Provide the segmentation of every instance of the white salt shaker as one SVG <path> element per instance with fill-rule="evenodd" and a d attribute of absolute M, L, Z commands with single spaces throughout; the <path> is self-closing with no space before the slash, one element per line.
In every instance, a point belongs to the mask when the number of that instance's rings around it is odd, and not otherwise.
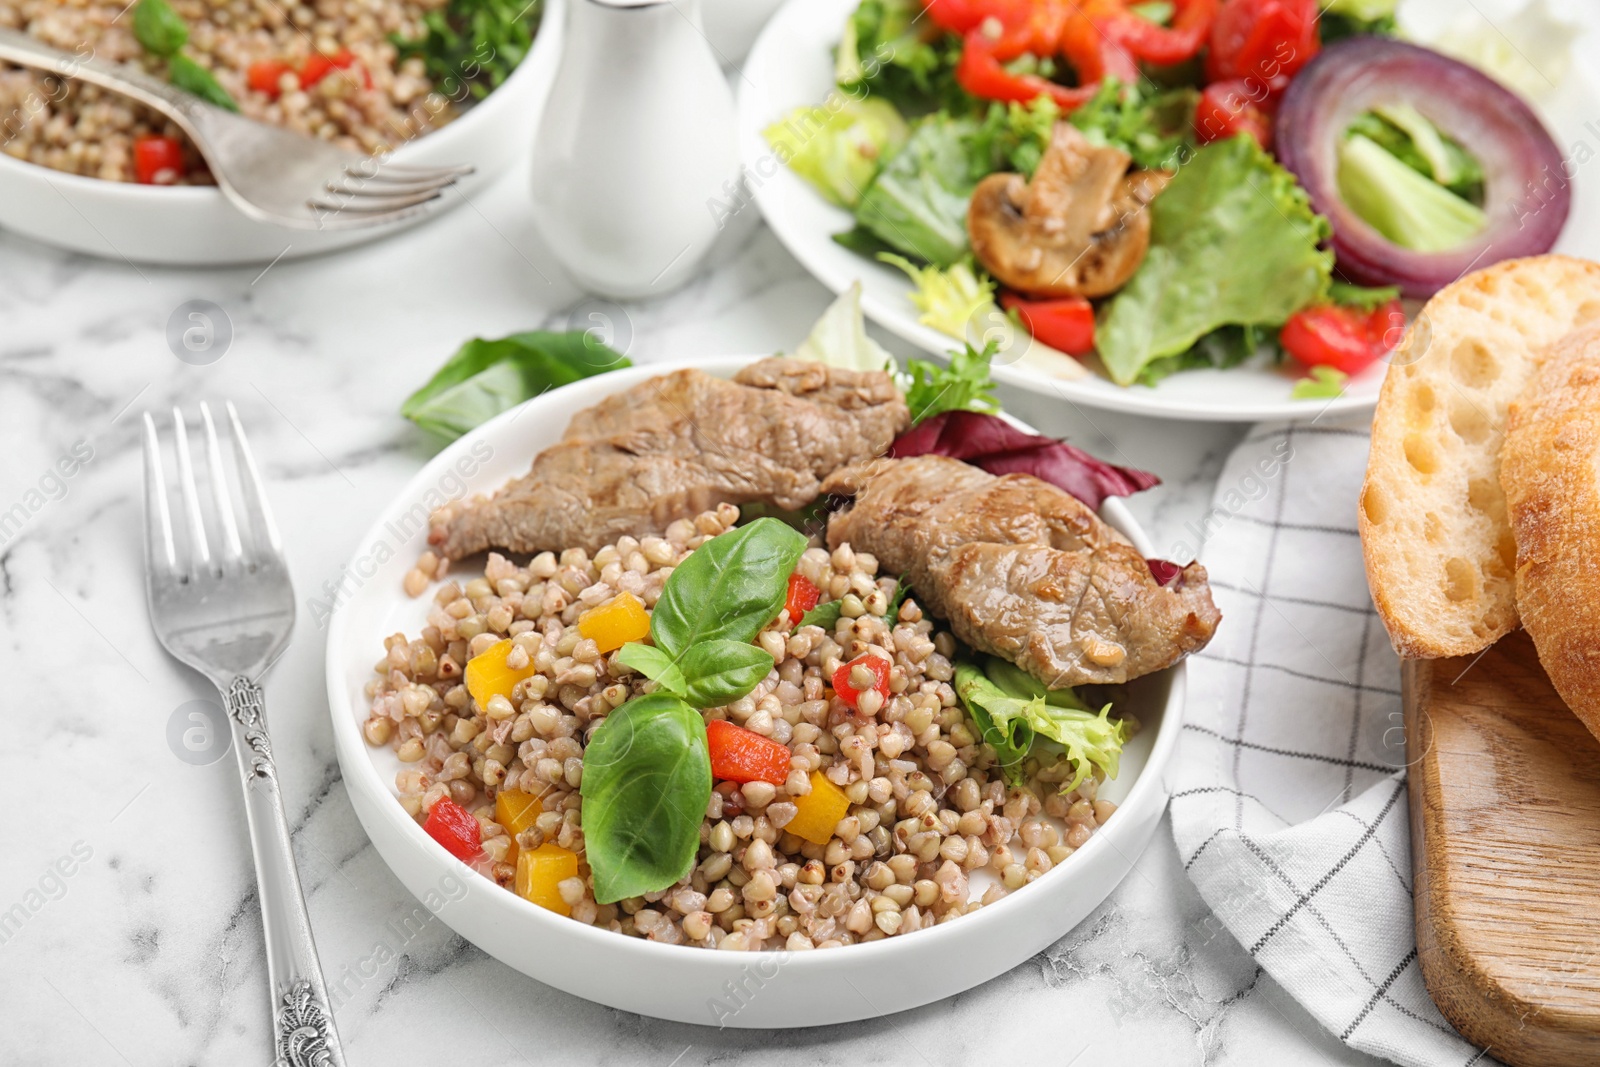
<path fill-rule="evenodd" d="M 732 95 L 714 53 L 700 29 L 700 0 L 571 0 L 563 56 L 536 135 L 532 163 L 532 185 L 536 223 L 558 262 L 588 291 L 622 300 L 664 293 L 688 281 L 712 245 L 720 228 L 713 204 L 726 200 L 739 171 Z"/>

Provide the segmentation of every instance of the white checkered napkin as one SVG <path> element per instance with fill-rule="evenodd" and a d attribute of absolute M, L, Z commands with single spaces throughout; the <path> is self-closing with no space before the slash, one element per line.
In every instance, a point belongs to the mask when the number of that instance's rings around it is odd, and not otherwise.
<path fill-rule="evenodd" d="M 1369 441 L 1365 419 L 1344 423 L 1255 427 L 1229 459 L 1205 520 L 1191 526 L 1224 618 L 1211 645 L 1192 660 L 1185 725 L 1172 771 L 1174 836 L 1187 871 L 1218 919 L 1276 980 L 1331 1032 L 1356 1049 L 1414 1067 L 1495 1063 L 1451 1029 L 1427 996 L 1418 966 L 1414 933 L 1399 666 L 1369 599 L 1356 526 L 1356 512 Z"/>

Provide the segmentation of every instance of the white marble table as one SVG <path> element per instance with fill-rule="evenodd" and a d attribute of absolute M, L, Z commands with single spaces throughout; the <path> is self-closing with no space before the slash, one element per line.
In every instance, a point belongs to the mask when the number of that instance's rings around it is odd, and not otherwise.
<path fill-rule="evenodd" d="M 234 399 L 253 437 L 286 539 L 301 604 L 322 596 L 372 515 L 420 465 L 429 446 L 395 411 L 465 337 L 564 324 L 582 295 L 564 280 L 535 235 L 515 175 L 443 219 L 388 242 L 333 258 L 246 269 L 177 272 L 78 258 L 0 233 L 0 600 L 8 783 L 0 847 L 0 1064 L 269 1065 L 262 935 L 233 759 L 188 766 L 168 748 L 167 723 L 180 704 L 214 694 L 161 651 L 148 627 L 142 594 L 139 412 L 207 398 Z M 349 992 L 337 1018 L 352 1064 L 521 1063 L 599 1064 L 1072 1062 L 1150 1064 L 1369 1063 L 1322 1032 L 1212 920 L 1184 876 L 1165 827 L 1121 888 L 1077 930 L 1009 974 L 957 998 L 879 1021 L 792 1032 L 721 1031 L 631 1016 L 585 1002 L 507 969 L 428 917 L 379 860 L 350 809 L 334 757 L 322 680 L 323 636 L 308 609 L 269 684 L 269 712 L 301 868 L 328 978 Z M 683 292 L 627 310 L 636 362 L 699 354 L 763 353 L 796 343 L 830 299 L 751 216 L 736 219 L 707 273 Z M 1011 410 L 1104 456 L 1159 472 L 1167 484 L 1132 503 L 1162 550 L 1185 542 L 1238 428 L 1148 422 L 1008 392 Z M 164 340 L 172 310 L 195 297 L 221 305 L 234 327 L 230 350 L 210 367 L 180 363 Z M 74 447 L 93 456 L 64 481 L 49 473 Z"/>

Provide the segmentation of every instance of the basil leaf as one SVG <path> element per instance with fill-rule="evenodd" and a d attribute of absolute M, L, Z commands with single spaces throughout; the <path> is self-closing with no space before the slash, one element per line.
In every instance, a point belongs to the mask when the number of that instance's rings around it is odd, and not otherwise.
<path fill-rule="evenodd" d="M 705 541 L 674 570 L 652 612 L 651 633 L 654 644 L 679 661 L 695 645 L 707 641 L 750 642 L 785 606 L 789 577 L 808 543 L 803 535 L 775 518 L 763 518 Z"/>
<path fill-rule="evenodd" d="M 609 371 L 632 366 L 631 362 L 587 331 L 528 331 L 493 340 L 477 338 L 465 342 L 434 376 L 402 404 L 401 414 L 424 429 L 450 440 L 510 408 L 548 390 Z"/>
<path fill-rule="evenodd" d="M 615 657 L 616 661 L 655 681 L 659 692 L 682 698 L 687 693 L 688 685 L 684 673 L 673 659 L 659 648 L 639 642 L 630 642 L 622 646 Z"/>
<path fill-rule="evenodd" d="M 814 625 L 819 626 L 830 632 L 835 629 L 842 612 L 842 599 L 837 599 L 819 605 L 809 611 L 803 616 L 798 625 L 803 626 Z"/>
<path fill-rule="evenodd" d="M 807 612 L 796 626 L 817 625 L 829 631 L 834 630 L 842 613 L 842 598 L 821 604 Z M 904 579 L 900 579 L 883 617 L 886 623 L 891 629 L 896 625 L 900 609 L 907 596 L 911 593 L 911 589 Z"/>
<path fill-rule="evenodd" d="M 183 18 L 177 14 L 166 0 L 139 0 L 133 11 L 133 33 L 142 47 L 153 54 L 164 57 L 174 56 L 188 40 L 189 30 Z"/>
<path fill-rule="evenodd" d="M 240 111 L 237 103 L 208 70 L 185 55 L 175 54 L 170 57 L 168 67 L 168 78 L 172 85 L 195 95 L 207 102 L 234 112 Z"/>
<path fill-rule="evenodd" d="M 634 698 L 611 712 L 594 732 L 584 753 L 581 789 L 585 849 L 597 903 L 610 903 L 669 887 L 691 871 L 700 845 L 699 832 L 711 791 L 712 779 L 704 721 L 698 712 L 678 698 L 657 694 Z"/>
<path fill-rule="evenodd" d="M 685 652 L 678 664 L 687 680 L 687 701 L 696 708 L 721 707 L 749 693 L 773 670 L 773 657 L 758 645 L 725 640 L 698 642 Z"/>

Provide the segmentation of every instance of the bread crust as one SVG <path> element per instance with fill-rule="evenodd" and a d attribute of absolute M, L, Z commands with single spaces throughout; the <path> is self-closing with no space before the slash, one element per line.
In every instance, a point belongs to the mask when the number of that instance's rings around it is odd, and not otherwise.
<path fill-rule="evenodd" d="M 1600 320 L 1600 264 L 1565 256 L 1549 255 L 1502 262 L 1467 276 L 1437 293 L 1417 316 L 1392 359 L 1374 416 L 1371 453 L 1357 516 L 1369 586 L 1397 654 L 1407 659 L 1475 654 L 1517 626 L 1515 547 L 1498 475 L 1506 412 L 1541 362 L 1545 348 L 1581 325 Z"/>
<path fill-rule="evenodd" d="M 1520 616 L 1557 691 L 1593 734 L 1600 738 L 1600 593 L 1595 566 L 1600 548 L 1600 328 L 1589 326 L 1556 343 L 1518 401 L 1510 409 L 1500 472 L 1517 547 L 1516 594 Z"/>

